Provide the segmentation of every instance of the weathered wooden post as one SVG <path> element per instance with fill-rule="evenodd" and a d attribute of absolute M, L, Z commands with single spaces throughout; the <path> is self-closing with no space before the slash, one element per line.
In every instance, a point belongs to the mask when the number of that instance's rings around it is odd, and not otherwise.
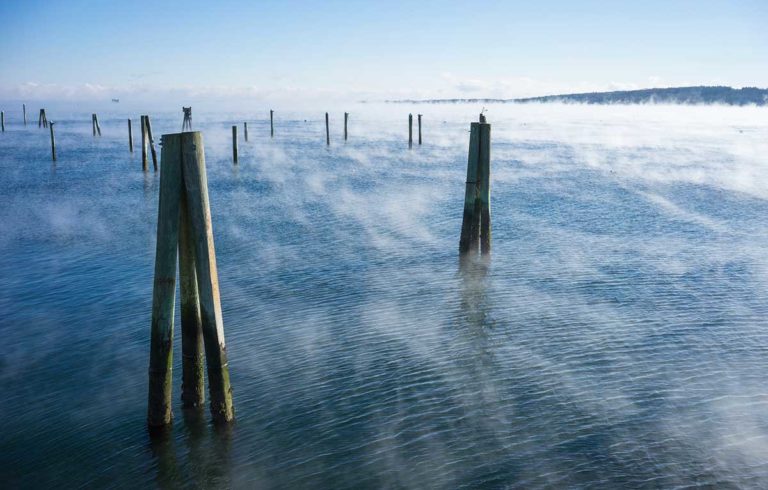
<path fill-rule="evenodd" d="M 147 131 L 146 116 L 142 114 L 141 119 L 141 135 L 142 157 L 142 170 L 147 172 L 148 168 L 148 144 Z"/>
<path fill-rule="evenodd" d="M 183 107 L 183 115 L 184 115 L 182 127 L 182 133 L 186 130 L 192 131 L 192 127 L 191 123 L 192 121 L 191 110 L 191 106 L 189 107 Z"/>
<path fill-rule="evenodd" d="M 97 114 L 93 113 L 95 114 L 92 114 L 92 124 L 93 136 L 97 136 L 95 135 L 101 136 L 100 126 L 98 120 Z"/>
<path fill-rule="evenodd" d="M 203 388 L 201 338 L 204 346 L 207 365 L 211 414 L 216 424 L 233 421 L 234 413 L 222 319 L 213 236 L 208 195 L 202 134 L 197 131 L 163 135 L 160 193 L 151 332 L 148 409 L 148 425 L 152 431 L 171 424 L 172 354 L 173 324 L 175 301 L 176 263 L 179 259 L 182 309 L 183 399 L 184 406 L 194 406 L 203 403 Z"/>
<path fill-rule="evenodd" d="M 244 127 L 244 141 L 248 142 L 248 131 L 247 122 L 245 122 L 243 123 Z"/>
<path fill-rule="evenodd" d="M 232 129 L 232 139 L 233 157 L 233 161 L 236 165 L 238 162 L 238 153 L 237 130 L 237 126 L 233 124 Z"/>
<path fill-rule="evenodd" d="M 329 126 L 329 115 L 327 111 L 325 114 L 325 119 L 326 137 L 326 141 L 328 146 L 330 145 Z"/>
<path fill-rule="evenodd" d="M 26 108 L 26 104 L 22 104 L 23 106 L 23 121 L 25 127 L 27 124 Z"/>
<path fill-rule="evenodd" d="M 56 162 L 56 150 L 55 143 L 54 130 L 53 126 L 54 124 L 52 121 L 49 125 L 50 131 L 51 146 L 52 154 L 52 160 Z"/>
<path fill-rule="evenodd" d="M 0 111 L 0 132 L 4 132 L 5 131 L 4 120 L 4 111 Z"/>
<path fill-rule="evenodd" d="M 479 243 L 481 252 L 486 255 L 491 249 L 490 181 L 490 148 L 491 126 L 486 121 L 485 116 L 481 114 L 479 123 L 471 123 L 470 139 L 465 196 L 465 201 L 462 225 L 459 249 L 461 254 L 477 250 Z"/>
<path fill-rule="evenodd" d="M 422 114 L 418 114 L 418 144 L 422 146 Z"/>
<path fill-rule="evenodd" d="M 154 172 L 158 170 L 157 158 L 151 126 L 150 117 L 147 115 L 145 115 L 145 119 L 147 131 L 147 135 L 153 163 Z"/>
<path fill-rule="evenodd" d="M 348 123 L 348 117 L 349 115 L 346 111 L 344 114 L 344 140 L 347 141 L 348 137 L 348 133 L 347 129 Z"/>
<path fill-rule="evenodd" d="M 273 115 L 274 111 L 272 110 L 270 110 L 270 131 L 271 137 L 274 137 Z"/>
<path fill-rule="evenodd" d="M 46 115 L 44 107 L 43 109 L 40 109 L 38 125 L 39 129 L 40 127 L 47 128 L 48 126 L 48 121 Z"/>
<path fill-rule="evenodd" d="M 133 152 L 133 148 L 132 127 L 132 123 L 130 118 L 127 119 L 128 125 L 128 132 L 129 146 L 129 150 L 132 154 Z"/>
<path fill-rule="evenodd" d="M 409 114 L 408 119 L 408 131 L 409 133 L 408 138 L 408 142 L 409 148 L 412 148 L 413 141 L 412 128 L 412 123 L 413 121 L 412 114 Z"/>

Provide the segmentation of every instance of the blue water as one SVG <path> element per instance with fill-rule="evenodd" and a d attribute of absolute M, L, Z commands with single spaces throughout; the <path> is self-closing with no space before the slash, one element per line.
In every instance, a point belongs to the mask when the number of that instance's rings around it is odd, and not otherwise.
<path fill-rule="evenodd" d="M 194 114 L 195 129 L 203 131 L 225 328 L 237 421 L 228 430 L 212 427 L 207 409 L 191 413 L 180 410 L 180 343 L 176 329 L 173 430 L 166 438 L 150 439 L 145 428 L 149 333 L 159 173 L 142 172 L 137 134 L 134 154 L 128 153 L 125 114 L 100 114 L 103 137 L 91 137 L 90 113 L 48 114 L 56 123 L 58 162 L 51 163 L 48 133 L 31 124 L 25 128 L 9 118 L 0 142 L 0 477 L 4 488 L 85 487 L 328 488 L 577 488 L 768 487 L 768 158 L 768 117 L 755 109 L 648 107 L 491 107 L 493 255 L 460 268 L 458 257 L 469 126 L 477 108 L 358 106 L 352 107 L 349 142 L 341 141 L 341 110 L 332 114 L 332 145 L 326 149 L 322 111 L 277 111 L 276 138 L 270 139 L 264 113 Z M 406 117 L 409 111 L 425 113 L 425 144 L 408 151 Z M 155 136 L 181 129 L 180 112 L 152 114 Z M 239 124 L 240 163 L 231 164 L 231 124 Z M 249 143 L 241 140 L 244 120 L 249 121 Z"/>

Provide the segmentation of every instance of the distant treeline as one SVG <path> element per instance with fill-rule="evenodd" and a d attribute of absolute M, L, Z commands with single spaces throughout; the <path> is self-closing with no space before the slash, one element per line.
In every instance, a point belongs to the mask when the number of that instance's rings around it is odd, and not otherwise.
<path fill-rule="evenodd" d="M 389 100 L 385 102 L 398 103 L 424 103 L 439 104 L 462 103 L 530 103 L 553 102 L 596 104 L 645 104 L 652 103 L 697 105 L 698 104 L 722 104 L 739 106 L 750 105 L 764 106 L 768 104 L 768 89 L 762 89 L 754 87 L 748 87 L 737 89 L 725 86 L 696 86 L 692 87 L 658 88 L 637 90 L 554 95 L 538 97 L 511 99 L 494 99 L 490 98 L 458 99 L 404 100 Z"/>

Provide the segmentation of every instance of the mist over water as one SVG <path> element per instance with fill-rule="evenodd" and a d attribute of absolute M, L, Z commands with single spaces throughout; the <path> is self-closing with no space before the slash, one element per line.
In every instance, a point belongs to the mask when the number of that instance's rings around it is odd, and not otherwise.
<path fill-rule="evenodd" d="M 152 442 L 145 431 L 149 338 L 159 173 L 141 173 L 139 115 L 133 113 L 135 154 L 128 154 L 126 114 L 100 112 L 102 138 L 91 137 L 90 112 L 47 114 L 56 124 L 58 162 L 50 162 L 49 132 L 6 112 L 6 132 L 0 135 L 0 375 L 0 478 L 9 488 L 59 486 L 295 488 L 455 488 L 761 486 L 768 484 L 768 324 L 768 113 L 759 108 L 648 106 L 491 105 L 486 114 L 492 126 L 492 257 L 460 267 L 458 256 L 469 129 L 482 107 L 358 104 L 331 112 L 331 147 L 325 145 L 324 111 L 275 110 L 275 138 L 270 140 L 268 113 L 193 113 L 193 129 L 203 131 L 224 320 L 237 422 L 228 430 L 214 430 L 206 407 L 200 415 L 180 410 L 180 339 L 177 307 L 172 434 Z M 424 145 L 407 150 L 407 113 L 424 113 Z M 155 137 L 181 129 L 180 111 L 151 115 Z M 239 166 L 231 163 L 231 125 L 238 124 Z M 343 142 L 343 113 L 350 112 L 350 140 Z M 242 140 L 242 121 L 248 121 L 249 143 Z"/>

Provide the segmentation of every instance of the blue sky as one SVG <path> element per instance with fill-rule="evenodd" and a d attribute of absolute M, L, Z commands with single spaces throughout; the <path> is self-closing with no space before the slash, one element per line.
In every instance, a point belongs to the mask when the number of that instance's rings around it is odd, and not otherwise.
<path fill-rule="evenodd" d="M 455 2 L 420 0 L 402 1 L 190 1 L 0 0 L 0 99 L 96 99 L 114 96 L 164 99 L 170 97 L 294 98 L 491 97 L 515 97 L 562 92 L 691 84 L 768 85 L 768 1 L 653 0 L 639 1 L 467 1 Z"/>

